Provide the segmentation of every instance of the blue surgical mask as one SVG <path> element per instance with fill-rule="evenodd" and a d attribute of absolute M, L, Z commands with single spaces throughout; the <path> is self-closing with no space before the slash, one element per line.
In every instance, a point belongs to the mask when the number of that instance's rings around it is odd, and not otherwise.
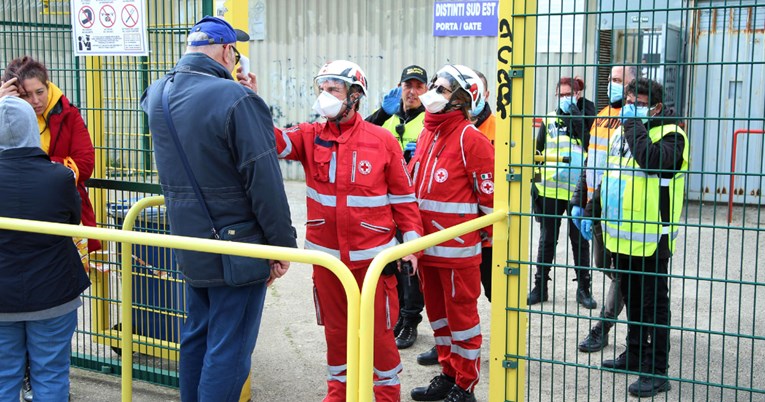
<path fill-rule="evenodd" d="M 481 99 L 474 109 L 471 110 L 471 115 L 475 117 L 479 115 L 482 111 L 485 105 L 485 101 L 482 96 L 482 98 Z"/>
<path fill-rule="evenodd" d="M 570 113 L 570 110 L 571 106 L 575 101 L 573 97 L 563 97 L 559 98 L 559 109 L 565 113 Z"/>
<path fill-rule="evenodd" d="M 620 111 L 620 115 L 623 122 L 628 118 L 640 118 L 643 123 L 645 123 L 648 121 L 648 117 L 649 107 L 643 106 L 636 107 L 635 104 L 628 104 L 624 105 Z"/>
<path fill-rule="evenodd" d="M 608 87 L 609 99 L 610 103 L 614 103 L 619 101 L 623 99 L 623 85 L 615 84 L 609 81 Z"/>

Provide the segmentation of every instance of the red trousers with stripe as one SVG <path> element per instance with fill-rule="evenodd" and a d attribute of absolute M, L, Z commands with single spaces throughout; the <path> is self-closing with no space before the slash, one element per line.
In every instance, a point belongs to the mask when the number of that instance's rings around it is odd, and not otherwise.
<path fill-rule="evenodd" d="M 328 380 L 328 392 L 324 402 L 345 402 L 346 389 L 347 311 L 347 299 L 341 283 L 331 271 L 319 266 L 314 266 L 313 277 L 315 289 L 315 299 L 319 321 L 324 325 L 327 348 L 327 361 L 330 376 Z M 379 402 L 400 402 L 400 384 L 398 375 L 402 368 L 399 354 L 393 334 L 393 328 L 398 318 L 399 306 L 395 275 L 383 275 L 378 282 L 375 298 L 374 343 L 374 390 L 375 400 Z M 351 270 L 359 287 L 362 285 L 367 268 Z"/>
<path fill-rule="evenodd" d="M 420 265 L 419 270 L 427 314 L 434 332 L 438 357 L 443 373 L 454 378 L 458 386 L 466 390 L 472 391 L 479 380 L 480 368 L 480 354 L 482 339 L 477 303 L 481 292 L 480 269 L 478 265 L 455 269 L 447 269 Z"/>

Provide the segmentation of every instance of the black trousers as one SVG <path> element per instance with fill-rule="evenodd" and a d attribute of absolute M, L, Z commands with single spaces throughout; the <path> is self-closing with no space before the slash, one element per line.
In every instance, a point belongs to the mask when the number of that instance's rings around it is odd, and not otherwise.
<path fill-rule="evenodd" d="M 627 343 L 628 357 L 640 359 L 644 364 L 642 371 L 651 373 L 666 374 L 668 366 L 669 340 L 669 329 L 657 327 L 657 325 L 668 326 L 670 321 L 668 277 L 655 275 L 667 275 L 669 258 L 643 257 L 636 257 L 618 254 L 615 259 L 616 269 L 620 270 L 620 282 L 621 290 L 627 309 L 628 324 Z"/>
<path fill-rule="evenodd" d="M 491 302 L 491 293 L 492 271 L 492 247 L 482 247 L 482 260 L 480 265 L 481 279 L 482 284 L 484 289 L 484 293 L 489 302 Z"/>
<path fill-rule="evenodd" d="M 539 196 L 542 209 L 542 214 L 551 216 L 540 217 L 541 230 L 537 256 L 537 262 L 548 264 L 552 263 L 555 257 L 560 228 L 564 213 L 568 213 L 569 201 Z M 583 238 L 571 219 L 568 219 L 568 225 L 569 237 L 576 267 L 577 278 L 585 274 L 589 279 L 590 255 L 590 243 Z M 534 279 L 538 283 L 549 279 L 550 266 L 539 265 Z"/>
<path fill-rule="evenodd" d="M 422 320 L 422 313 L 424 306 L 424 301 L 420 286 L 419 275 L 409 276 L 407 272 L 403 270 L 395 273 L 398 283 L 397 288 L 400 305 L 399 313 L 404 325 L 411 326 L 417 326 Z"/>

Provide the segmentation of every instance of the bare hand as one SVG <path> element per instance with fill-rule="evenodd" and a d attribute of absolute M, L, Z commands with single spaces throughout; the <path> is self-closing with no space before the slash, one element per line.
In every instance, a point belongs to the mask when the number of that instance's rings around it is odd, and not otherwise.
<path fill-rule="evenodd" d="M 412 272 L 408 275 L 412 276 L 416 275 L 418 268 L 418 261 L 417 257 L 413 254 L 411 254 L 401 258 L 404 261 L 410 262 L 412 266 Z"/>
<path fill-rule="evenodd" d="M 14 77 L 9 80 L 4 82 L 0 86 L 0 98 L 7 96 L 13 96 L 18 97 L 19 95 L 17 83 L 18 79 L 17 77 Z"/>
<path fill-rule="evenodd" d="M 288 261 L 280 261 L 272 260 L 269 262 L 271 269 L 271 273 L 268 281 L 267 282 L 267 286 L 270 286 L 276 279 L 280 278 L 286 274 L 289 268 L 290 262 Z"/>
<path fill-rule="evenodd" d="M 236 77 L 239 83 L 244 86 L 251 89 L 253 92 L 257 93 L 257 79 L 255 74 L 251 72 L 246 75 L 242 74 L 242 68 L 241 66 L 236 69 L 237 72 Z"/>

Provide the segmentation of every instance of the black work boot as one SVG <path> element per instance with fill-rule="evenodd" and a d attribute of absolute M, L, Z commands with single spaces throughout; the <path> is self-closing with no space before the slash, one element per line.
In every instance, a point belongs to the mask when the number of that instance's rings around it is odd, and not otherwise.
<path fill-rule="evenodd" d="M 439 364 L 437 351 L 435 345 L 434 347 L 425 352 L 422 353 L 417 356 L 417 363 L 424 366 L 435 365 Z"/>
<path fill-rule="evenodd" d="M 651 397 L 656 395 L 660 392 L 666 392 L 671 389 L 671 385 L 668 379 L 662 378 L 652 377 L 641 375 L 635 382 L 629 385 L 628 391 L 631 395 L 639 397 Z M 667 375 L 664 373 L 657 373 L 657 375 Z"/>
<path fill-rule="evenodd" d="M 609 322 L 598 322 L 590 331 L 585 339 L 578 345 L 578 349 L 582 352 L 591 353 L 599 351 L 605 348 L 609 344 L 608 335 L 610 329 L 613 324 Z"/>
<path fill-rule="evenodd" d="M 577 276 L 578 288 L 576 294 L 576 298 L 577 302 L 585 308 L 589 309 L 593 309 L 597 308 L 597 302 L 593 299 L 591 295 L 590 284 L 590 275 L 588 270 L 577 270 Z"/>
<path fill-rule="evenodd" d="M 399 315 L 399 317 L 393 329 L 394 338 L 398 337 L 404 325 L 404 321 L 402 315 Z"/>
<path fill-rule="evenodd" d="M 455 384 L 450 391 L 446 397 L 445 402 L 476 402 L 476 399 L 474 393 L 463 389 Z"/>
<path fill-rule="evenodd" d="M 27 363 L 21 391 L 22 400 L 26 402 L 32 402 L 34 399 L 33 392 L 31 384 L 29 368 L 29 364 Z"/>
<path fill-rule="evenodd" d="M 406 349 L 410 347 L 414 344 L 416 340 L 418 335 L 417 326 L 408 325 L 404 324 L 399 334 L 396 338 L 396 345 L 398 349 Z"/>
<path fill-rule="evenodd" d="M 455 385 L 455 379 L 442 373 L 431 380 L 428 386 L 414 388 L 410 395 L 413 400 L 418 401 L 436 401 L 445 399 Z"/>
<path fill-rule="evenodd" d="M 610 359 L 602 361 L 602 367 L 607 368 L 621 370 L 640 371 L 641 365 L 641 359 L 637 356 L 631 355 L 626 351 L 620 354 L 616 359 Z"/>
<path fill-rule="evenodd" d="M 537 304 L 548 300 L 548 283 L 549 279 L 544 280 L 540 277 L 536 275 L 534 287 L 528 295 L 527 299 L 527 303 L 529 306 Z"/>

